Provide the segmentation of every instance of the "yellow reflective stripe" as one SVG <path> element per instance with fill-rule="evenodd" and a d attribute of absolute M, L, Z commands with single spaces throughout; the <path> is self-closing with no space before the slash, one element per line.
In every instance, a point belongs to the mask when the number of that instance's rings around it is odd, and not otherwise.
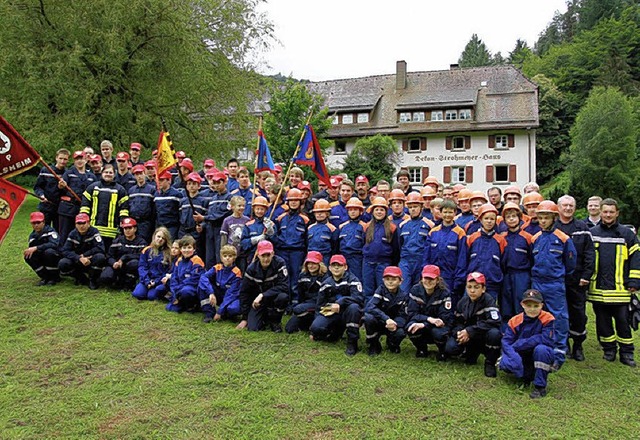
<path fill-rule="evenodd" d="M 624 290 L 624 280 L 623 276 L 624 272 L 624 265 L 625 259 L 623 253 L 623 248 L 626 252 L 626 246 L 622 245 L 616 245 L 615 273 L 615 284 L 616 290 Z"/>
<path fill-rule="evenodd" d="M 640 246 L 637 244 L 633 244 L 629 249 L 629 256 L 640 249 Z"/>
<path fill-rule="evenodd" d="M 96 217 L 99 207 L 98 202 L 99 192 L 99 191 L 96 187 L 93 192 L 92 204 L 91 213 L 91 219 L 90 223 L 95 226 L 96 222 Z"/>
<path fill-rule="evenodd" d="M 630 297 L 630 292 L 626 290 L 620 291 L 614 290 L 610 290 L 592 289 L 587 292 L 587 299 L 593 302 L 616 303 L 629 303 Z"/>
<path fill-rule="evenodd" d="M 112 193 L 110 197 L 109 204 L 109 208 L 107 222 L 107 227 L 112 228 L 114 228 L 114 220 L 116 208 L 117 200 L 117 193 Z"/>
<path fill-rule="evenodd" d="M 81 213 L 89 214 L 90 212 L 90 208 L 87 206 L 83 206 L 85 207 L 81 207 L 80 212 Z"/>
<path fill-rule="evenodd" d="M 114 228 L 111 228 L 103 226 L 95 226 L 96 228 L 99 232 L 101 236 L 109 238 L 113 238 L 117 236 L 117 234 L 118 230 Z"/>
<path fill-rule="evenodd" d="M 625 344 L 633 344 L 633 338 L 623 338 L 619 336 L 616 336 L 616 340 L 620 343 Z"/>
<path fill-rule="evenodd" d="M 612 336 L 603 337 L 605 336 L 599 336 L 598 338 L 600 342 L 615 342 L 616 340 L 616 336 L 614 335 L 610 335 Z"/>
<path fill-rule="evenodd" d="M 629 278 L 640 278 L 640 270 L 630 270 L 629 273 Z"/>
<path fill-rule="evenodd" d="M 119 214 L 121 217 L 125 217 L 129 216 L 129 212 L 128 209 L 124 209 L 120 208 L 120 210 Z M 124 203 L 128 201 L 129 197 L 127 196 L 124 197 L 118 201 L 118 205 L 119 207 L 123 205 Z"/>

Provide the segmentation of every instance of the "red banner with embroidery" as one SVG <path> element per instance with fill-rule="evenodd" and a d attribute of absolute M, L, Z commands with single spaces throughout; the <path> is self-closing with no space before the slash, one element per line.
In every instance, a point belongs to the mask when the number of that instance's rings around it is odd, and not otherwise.
<path fill-rule="evenodd" d="M 0 115 L 0 177 L 10 177 L 26 171 L 36 165 L 41 157 L 16 130 Z"/>
<path fill-rule="evenodd" d="M 17 211 L 23 203 L 28 192 L 24 189 L 0 177 L 0 244 L 1 244 L 13 221 L 15 215 Z"/>

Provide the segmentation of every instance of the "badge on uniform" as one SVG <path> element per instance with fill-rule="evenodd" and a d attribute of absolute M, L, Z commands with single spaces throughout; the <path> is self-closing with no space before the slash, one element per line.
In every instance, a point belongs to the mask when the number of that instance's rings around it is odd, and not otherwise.
<path fill-rule="evenodd" d="M 358 282 L 357 284 L 356 282 L 356 285 L 358 292 L 362 293 L 363 290 L 362 285 L 362 284 Z"/>
<path fill-rule="evenodd" d="M 493 310 L 490 313 L 490 315 L 491 319 L 496 320 L 500 319 L 499 318 L 499 315 L 497 311 Z"/>
<path fill-rule="evenodd" d="M 98 234 L 95 238 L 96 242 L 100 243 L 101 241 L 102 243 L 102 237 L 99 235 Z"/>
<path fill-rule="evenodd" d="M 450 310 L 452 306 L 452 304 L 450 300 L 447 301 L 446 300 L 444 305 L 445 309 Z"/>

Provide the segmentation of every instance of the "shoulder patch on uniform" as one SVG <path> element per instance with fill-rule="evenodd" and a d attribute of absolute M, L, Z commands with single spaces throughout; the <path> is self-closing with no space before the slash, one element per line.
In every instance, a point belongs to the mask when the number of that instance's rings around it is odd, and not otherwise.
<path fill-rule="evenodd" d="M 452 304 L 451 300 L 446 300 L 448 301 L 445 301 L 444 305 L 445 309 L 450 310 L 452 306 Z"/>
<path fill-rule="evenodd" d="M 490 314 L 491 319 L 496 320 L 498 320 L 499 319 L 499 315 L 498 311 L 494 310 L 492 310 L 491 309 Z"/>
<path fill-rule="evenodd" d="M 542 231 L 538 231 L 535 235 L 532 236 L 531 241 L 532 243 L 536 241 L 542 233 Z M 521 227 L 524 229 L 530 223 L 526 223 Z"/>
<path fill-rule="evenodd" d="M 556 228 L 553 233 L 556 236 L 564 243 L 569 239 L 569 236 L 567 234 L 560 230 Z"/>
<path fill-rule="evenodd" d="M 102 237 L 100 235 L 97 235 L 96 234 L 95 239 L 98 243 L 102 242 Z"/>

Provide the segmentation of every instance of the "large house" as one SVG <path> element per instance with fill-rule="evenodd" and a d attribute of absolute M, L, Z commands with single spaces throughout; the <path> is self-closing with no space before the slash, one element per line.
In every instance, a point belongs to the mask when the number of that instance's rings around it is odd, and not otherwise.
<path fill-rule="evenodd" d="M 399 167 L 408 169 L 412 183 L 419 184 L 429 175 L 446 184 L 463 183 L 475 189 L 485 190 L 492 186 L 516 184 L 521 187 L 528 182 L 535 180 L 535 128 L 539 126 L 537 86 L 513 66 L 492 66 L 473 68 L 459 68 L 456 64 L 443 71 L 407 72 L 406 61 L 398 61 L 395 74 L 308 83 L 308 89 L 324 96 L 334 124 L 328 136 L 336 145 L 326 159 L 328 167 L 338 168 L 359 138 L 380 133 L 391 136 L 396 140 L 401 151 Z"/>

